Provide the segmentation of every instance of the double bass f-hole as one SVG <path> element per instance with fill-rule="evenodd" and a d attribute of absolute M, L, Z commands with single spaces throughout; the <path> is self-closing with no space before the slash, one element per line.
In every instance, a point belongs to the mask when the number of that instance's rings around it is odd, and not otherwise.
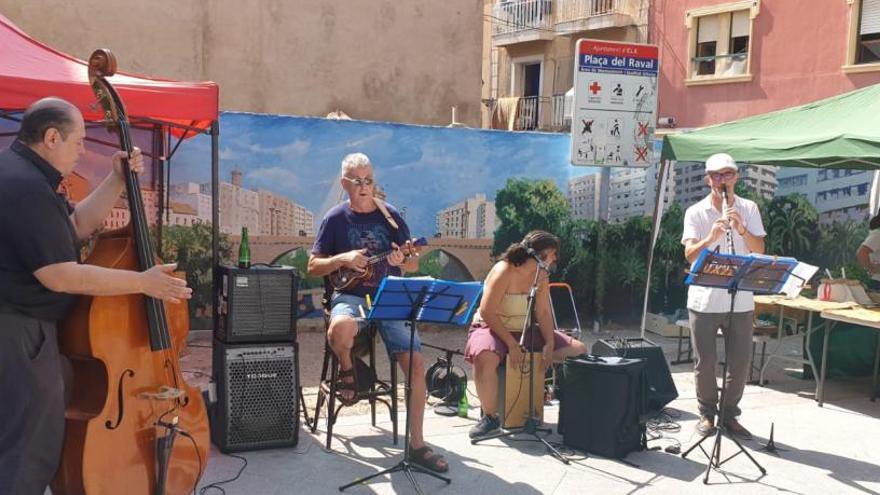
<path fill-rule="evenodd" d="M 118 379 L 117 391 L 118 415 L 115 424 L 110 420 L 105 421 L 105 428 L 112 430 L 116 429 L 121 424 L 124 414 L 124 397 L 123 393 L 124 387 L 124 381 L 126 377 L 133 377 L 136 373 L 130 369 L 125 369 Z"/>

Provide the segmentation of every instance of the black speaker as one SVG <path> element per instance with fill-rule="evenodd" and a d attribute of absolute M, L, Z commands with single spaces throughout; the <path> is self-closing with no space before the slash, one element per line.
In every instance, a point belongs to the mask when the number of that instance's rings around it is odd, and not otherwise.
<path fill-rule="evenodd" d="M 647 366 L 647 412 L 659 412 L 667 404 L 679 396 L 669 368 L 661 347 L 647 339 L 637 338 L 628 338 L 626 339 L 603 339 L 596 342 L 592 348 L 592 354 L 600 356 L 616 356 L 630 358 L 645 359 Z"/>
<path fill-rule="evenodd" d="M 645 362 L 640 359 L 628 359 L 616 357 L 584 356 L 566 359 L 564 364 L 563 395 L 560 403 L 559 428 L 565 445 L 610 458 L 623 458 L 630 452 L 641 449 L 644 445 L 645 426 L 641 421 L 645 400 Z"/>
<path fill-rule="evenodd" d="M 295 340 L 298 275 L 294 269 L 270 266 L 256 266 L 249 269 L 243 269 L 221 266 L 219 271 L 220 281 L 216 285 L 219 289 L 220 316 L 215 338 L 230 343 L 275 342 L 291 342 Z"/>
<path fill-rule="evenodd" d="M 297 394 L 299 383 L 298 348 L 294 343 L 272 344 L 228 344 L 215 339 L 213 349 L 213 376 L 217 389 L 217 402 L 213 408 L 211 432 L 213 441 L 221 451 L 226 452 L 293 446 L 298 443 L 299 431 L 299 406 Z"/>

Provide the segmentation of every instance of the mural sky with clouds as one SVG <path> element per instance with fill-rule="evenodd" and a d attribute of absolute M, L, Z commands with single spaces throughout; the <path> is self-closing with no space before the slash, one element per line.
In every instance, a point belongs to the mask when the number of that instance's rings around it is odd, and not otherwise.
<path fill-rule="evenodd" d="M 347 153 L 364 152 L 372 159 L 377 180 L 386 193 L 388 202 L 399 208 L 405 208 L 406 218 L 414 235 L 432 236 L 436 229 L 436 215 L 438 211 L 483 192 L 491 201 L 508 178 L 550 179 L 564 192 L 571 177 L 593 173 L 598 169 L 573 167 L 568 163 L 569 139 L 567 134 L 521 133 L 461 128 L 452 128 L 227 112 L 221 114 L 220 141 L 220 181 L 229 182 L 231 170 L 242 170 L 242 187 L 254 190 L 264 189 L 285 197 L 311 210 L 318 224 L 324 213 L 342 197 L 338 179 L 341 160 Z M 210 181 L 210 138 L 200 135 L 181 146 L 171 164 L 171 180 L 173 184 L 184 182 L 206 183 Z"/>

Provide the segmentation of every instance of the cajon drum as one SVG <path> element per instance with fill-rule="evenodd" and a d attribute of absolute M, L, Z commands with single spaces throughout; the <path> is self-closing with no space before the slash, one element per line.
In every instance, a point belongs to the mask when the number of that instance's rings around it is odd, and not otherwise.
<path fill-rule="evenodd" d="M 528 402 L 529 398 L 529 377 L 533 378 L 533 398 L 535 415 L 543 421 L 544 391 L 544 384 L 545 380 L 542 363 L 542 353 L 534 353 L 534 366 L 538 373 L 529 373 L 529 353 L 524 353 L 522 367 L 509 366 L 507 360 L 498 367 L 499 381 L 499 416 L 503 428 L 515 428 L 524 426 L 529 414 Z"/>

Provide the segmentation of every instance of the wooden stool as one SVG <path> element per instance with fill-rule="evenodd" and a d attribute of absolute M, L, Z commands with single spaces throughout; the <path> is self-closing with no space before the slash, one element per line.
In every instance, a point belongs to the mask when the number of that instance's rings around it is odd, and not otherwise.
<path fill-rule="evenodd" d="M 497 371 L 499 376 L 498 413 L 503 428 L 511 428 L 522 427 L 528 418 L 529 412 L 529 376 L 533 378 L 533 397 L 534 409 L 539 419 L 543 421 L 544 393 L 545 376 L 544 372 L 534 373 L 529 372 L 529 353 L 523 353 L 522 368 L 507 366 L 507 358 L 500 364 Z M 535 369 L 542 370 L 543 354 L 539 352 L 533 353 Z"/>
<path fill-rule="evenodd" d="M 371 410 L 371 424 L 376 427 L 376 401 L 380 402 L 388 406 L 392 424 L 393 444 L 397 446 L 398 436 L 397 384 L 397 371 L 396 360 L 393 356 L 389 356 L 390 368 L 390 380 L 380 380 L 376 372 L 376 363 L 375 346 L 377 330 L 376 325 L 371 324 L 357 334 L 352 351 L 352 361 L 357 369 L 356 360 L 360 360 L 365 355 L 368 359 L 367 365 L 371 375 L 368 390 L 355 390 L 355 397 L 358 401 L 363 400 L 369 401 Z M 330 451 L 333 427 L 340 411 L 344 404 L 336 404 L 339 367 L 338 359 L 325 338 L 324 357 L 314 419 L 311 424 L 312 433 L 316 432 L 320 412 L 325 400 L 327 401 L 327 424 L 326 447 Z"/>

